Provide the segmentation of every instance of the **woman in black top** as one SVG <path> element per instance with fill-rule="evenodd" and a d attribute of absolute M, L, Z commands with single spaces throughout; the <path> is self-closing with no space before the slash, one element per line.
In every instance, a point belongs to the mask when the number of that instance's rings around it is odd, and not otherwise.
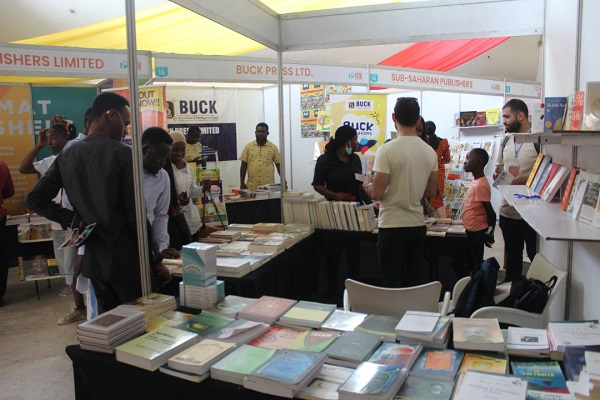
<path fill-rule="evenodd" d="M 335 137 L 331 139 L 325 148 L 325 153 L 317 159 L 314 176 L 312 184 L 316 192 L 324 196 L 327 200 L 342 201 L 358 201 L 366 204 L 371 203 L 371 199 L 362 185 L 361 181 L 356 179 L 355 174 L 362 175 L 362 165 L 359 156 L 354 153 L 358 146 L 358 140 L 357 131 L 350 126 L 345 125 L 338 128 L 335 133 Z"/>
<path fill-rule="evenodd" d="M 362 186 L 362 182 L 356 179 L 355 174 L 362 174 L 362 166 L 359 156 L 353 153 L 358 147 L 358 140 L 357 131 L 350 126 L 341 126 L 336 130 L 335 135 L 325 147 L 325 153 L 317 159 L 312 185 L 316 191 L 330 201 L 356 201 L 366 203 L 371 203 L 370 197 Z M 351 234 L 342 240 L 335 236 L 325 235 L 325 251 L 327 266 L 328 284 L 327 293 L 336 295 L 336 302 L 341 304 L 341 295 L 343 287 L 338 291 L 338 270 L 342 253 L 346 254 L 346 260 L 348 268 L 348 276 L 353 279 L 359 279 L 360 267 L 360 238 Z"/>

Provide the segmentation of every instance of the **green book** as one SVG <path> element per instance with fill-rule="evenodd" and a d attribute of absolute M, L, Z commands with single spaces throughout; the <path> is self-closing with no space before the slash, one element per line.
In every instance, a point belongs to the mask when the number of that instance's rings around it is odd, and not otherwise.
<path fill-rule="evenodd" d="M 299 301 L 278 320 L 281 325 L 296 327 L 307 327 L 319 329 L 323 323 L 331 314 L 336 309 L 336 305 L 332 304 L 327 304 L 305 301 Z"/>
<path fill-rule="evenodd" d="M 210 370 L 211 376 L 214 379 L 236 384 L 241 385 L 243 381 L 244 377 L 264 363 L 274 355 L 276 350 L 247 345 L 243 345 L 213 365 Z"/>
<path fill-rule="evenodd" d="M 311 330 L 304 333 L 304 334 L 298 337 L 289 345 L 285 348 L 296 350 L 311 352 L 321 352 L 324 350 L 338 338 L 341 334 L 337 332 L 319 331 Z"/>
<path fill-rule="evenodd" d="M 232 318 L 219 314 L 203 311 L 202 313 L 176 326 L 176 328 L 197 334 L 201 338 L 228 325 L 235 320 Z"/>
<path fill-rule="evenodd" d="M 197 334 L 166 326 L 162 326 L 155 330 L 126 343 L 121 345 L 116 348 L 116 359 L 121 362 L 151 371 L 157 370 L 161 365 L 165 364 L 170 357 L 197 343 Z"/>
<path fill-rule="evenodd" d="M 454 385 L 454 381 L 446 381 L 429 378 L 423 378 L 410 375 L 401 387 L 400 390 L 395 398 L 397 400 L 449 400 L 451 396 Z"/>
<path fill-rule="evenodd" d="M 355 330 L 356 331 L 368 333 L 381 336 L 383 341 L 390 342 L 396 342 L 396 333 L 395 328 L 401 319 L 398 317 L 384 316 L 372 314 L 367 317 Z"/>

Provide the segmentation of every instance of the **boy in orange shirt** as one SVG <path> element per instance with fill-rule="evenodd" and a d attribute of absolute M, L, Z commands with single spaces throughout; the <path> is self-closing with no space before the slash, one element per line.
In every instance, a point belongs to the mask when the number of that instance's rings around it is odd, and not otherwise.
<path fill-rule="evenodd" d="M 491 191 L 490 186 L 484 174 L 484 169 L 489 159 L 488 153 L 483 149 L 477 148 L 470 151 L 467 156 L 464 165 L 464 171 L 472 173 L 474 178 L 470 185 L 463 205 L 462 220 L 466 230 L 469 246 L 474 257 L 475 266 L 479 265 L 483 260 L 484 246 L 491 247 L 494 242 L 494 230 L 496 222 L 496 215 L 490 202 L 491 196 Z"/>

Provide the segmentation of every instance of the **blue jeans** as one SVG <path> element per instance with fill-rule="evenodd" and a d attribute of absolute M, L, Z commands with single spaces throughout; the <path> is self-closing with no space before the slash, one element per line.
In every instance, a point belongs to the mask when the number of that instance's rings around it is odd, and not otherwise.
<path fill-rule="evenodd" d="M 77 247 L 75 246 L 67 247 L 59 250 L 58 247 L 63 244 L 72 233 L 72 229 L 67 229 L 65 230 L 53 230 L 53 242 L 55 258 L 61 275 L 65 276 L 66 285 L 70 286 L 72 284 L 74 275 L 74 268 L 75 256 L 77 253 Z"/>
<path fill-rule="evenodd" d="M 423 253 L 425 244 L 426 230 L 426 226 L 420 226 L 416 227 L 388 228 L 379 228 L 378 240 L 377 241 L 379 263 L 383 273 L 382 286 L 387 287 L 405 287 L 418 285 L 426 283 L 428 274 L 426 270 Z"/>

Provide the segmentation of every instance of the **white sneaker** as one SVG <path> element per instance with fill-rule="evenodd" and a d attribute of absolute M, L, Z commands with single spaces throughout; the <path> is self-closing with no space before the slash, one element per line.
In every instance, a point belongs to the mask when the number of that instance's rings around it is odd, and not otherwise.
<path fill-rule="evenodd" d="M 64 296 L 62 297 L 69 296 L 73 293 L 70 286 L 66 286 L 59 292 L 59 296 Z"/>
<path fill-rule="evenodd" d="M 83 309 L 78 309 L 74 306 L 73 305 L 72 309 L 63 316 L 57 320 L 59 325 L 63 325 L 82 320 L 85 320 L 87 317 L 87 312 L 85 308 Z"/>

